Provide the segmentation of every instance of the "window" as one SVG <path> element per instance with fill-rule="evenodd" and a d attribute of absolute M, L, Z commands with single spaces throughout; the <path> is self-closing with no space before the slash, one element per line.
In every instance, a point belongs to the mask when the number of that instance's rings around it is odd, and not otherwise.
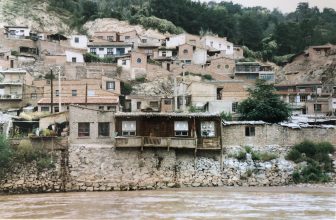
<path fill-rule="evenodd" d="M 321 112 L 322 109 L 322 105 L 320 104 L 314 104 L 314 112 Z"/>
<path fill-rule="evenodd" d="M 307 100 L 307 96 L 305 95 L 301 95 L 300 98 L 300 102 L 306 102 Z"/>
<path fill-rule="evenodd" d="M 113 41 L 114 39 L 114 37 L 112 36 L 107 36 L 107 40 L 109 41 Z"/>
<path fill-rule="evenodd" d="M 136 121 L 123 121 L 122 124 L 122 136 L 135 136 L 136 134 Z"/>
<path fill-rule="evenodd" d="M 75 37 L 74 41 L 76 42 L 74 43 L 79 43 L 79 38 L 77 37 Z"/>
<path fill-rule="evenodd" d="M 210 44 L 211 47 L 213 47 L 213 41 L 211 41 Z"/>
<path fill-rule="evenodd" d="M 232 112 L 237 112 L 238 102 L 233 102 L 232 105 Z"/>
<path fill-rule="evenodd" d="M 72 90 L 72 96 L 77 96 L 77 90 Z"/>
<path fill-rule="evenodd" d="M 107 106 L 107 110 L 110 111 L 116 112 L 116 106 Z"/>
<path fill-rule="evenodd" d="M 232 48 L 228 45 L 227 48 L 228 49 Z"/>
<path fill-rule="evenodd" d="M 103 39 L 103 36 L 97 36 L 98 39 Z"/>
<path fill-rule="evenodd" d="M 166 51 L 162 51 L 162 57 L 166 57 Z"/>
<path fill-rule="evenodd" d="M 99 48 L 99 51 L 104 51 L 104 48 Z"/>
<path fill-rule="evenodd" d="M 147 39 L 142 39 L 141 42 L 143 43 L 147 43 Z"/>
<path fill-rule="evenodd" d="M 185 64 L 191 64 L 191 60 L 185 60 Z"/>
<path fill-rule="evenodd" d="M 214 121 L 204 121 L 206 122 L 201 122 L 201 136 L 204 137 L 215 137 L 215 125 Z"/>
<path fill-rule="evenodd" d="M 127 60 L 122 60 L 122 65 L 125 66 L 127 62 Z"/>
<path fill-rule="evenodd" d="M 49 112 L 49 107 L 47 106 L 42 106 L 41 109 L 42 112 Z"/>
<path fill-rule="evenodd" d="M 175 120 L 174 125 L 175 136 L 188 136 L 188 121 L 176 121 Z"/>
<path fill-rule="evenodd" d="M 130 36 L 125 36 L 125 40 L 129 40 L 130 38 Z"/>
<path fill-rule="evenodd" d="M 55 96 L 58 97 L 59 95 L 59 90 L 56 90 L 55 92 Z"/>
<path fill-rule="evenodd" d="M 78 137 L 86 137 L 90 136 L 90 123 L 86 123 L 86 122 L 84 123 L 78 123 Z"/>
<path fill-rule="evenodd" d="M 113 55 L 113 48 L 107 48 L 107 55 Z"/>
<path fill-rule="evenodd" d="M 217 69 L 220 69 L 221 67 L 221 65 L 217 65 Z"/>
<path fill-rule="evenodd" d="M 164 102 L 165 105 L 171 105 L 172 104 L 172 100 L 170 99 L 165 99 Z"/>
<path fill-rule="evenodd" d="M 88 96 L 91 97 L 95 96 L 95 91 L 93 90 L 88 90 Z"/>
<path fill-rule="evenodd" d="M 251 126 L 247 126 L 246 128 L 245 126 L 245 136 L 255 136 L 255 127 Z"/>
<path fill-rule="evenodd" d="M 98 125 L 98 136 L 101 137 L 107 137 L 111 135 L 109 135 L 110 133 L 110 123 L 108 122 L 99 122 Z"/>
<path fill-rule="evenodd" d="M 137 62 L 139 65 L 142 61 L 141 58 L 137 58 Z"/>
<path fill-rule="evenodd" d="M 77 61 L 76 57 L 72 57 L 72 62 L 74 63 L 78 62 Z"/>
<path fill-rule="evenodd" d="M 226 64 L 225 67 L 225 69 L 229 69 L 229 65 Z"/>
<path fill-rule="evenodd" d="M 95 54 L 96 54 L 96 48 L 90 48 L 90 53 Z"/>
<path fill-rule="evenodd" d="M 158 108 L 159 107 L 159 103 L 156 101 L 150 101 L 150 105 L 149 103 L 150 107 L 151 108 Z"/>
<path fill-rule="evenodd" d="M 106 89 L 109 90 L 115 90 L 115 81 L 107 81 L 106 84 Z"/>
<path fill-rule="evenodd" d="M 100 110 L 104 110 L 104 106 L 99 106 L 98 109 Z"/>
<path fill-rule="evenodd" d="M 294 95 L 290 95 L 289 98 L 289 102 L 291 103 L 295 103 L 295 96 Z"/>
<path fill-rule="evenodd" d="M 137 102 L 137 109 L 141 109 L 141 102 Z"/>
<path fill-rule="evenodd" d="M 221 48 L 221 44 L 219 44 L 219 48 Z"/>
<path fill-rule="evenodd" d="M 145 52 L 147 55 L 152 55 L 153 54 L 153 50 L 151 49 L 146 49 Z"/>
<path fill-rule="evenodd" d="M 55 113 L 59 112 L 59 107 L 57 106 L 54 107 L 54 111 Z"/>
<path fill-rule="evenodd" d="M 31 99 L 37 99 L 37 93 L 31 93 Z"/>
<path fill-rule="evenodd" d="M 187 54 L 189 52 L 187 51 L 189 50 L 185 49 L 183 51 L 184 54 Z"/>

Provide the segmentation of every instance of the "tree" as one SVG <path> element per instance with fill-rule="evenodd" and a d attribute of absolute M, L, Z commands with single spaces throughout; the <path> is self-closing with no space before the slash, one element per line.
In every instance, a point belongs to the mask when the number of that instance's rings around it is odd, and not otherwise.
<path fill-rule="evenodd" d="M 286 103 L 282 101 L 278 95 L 274 93 L 275 89 L 272 84 L 268 84 L 263 80 L 257 80 L 255 89 L 249 89 L 250 97 L 242 102 L 238 106 L 238 111 L 241 115 L 240 120 L 260 120 L 271 123 L 276 123 L 287 120 L 291 114 L 289 107 Z"/>

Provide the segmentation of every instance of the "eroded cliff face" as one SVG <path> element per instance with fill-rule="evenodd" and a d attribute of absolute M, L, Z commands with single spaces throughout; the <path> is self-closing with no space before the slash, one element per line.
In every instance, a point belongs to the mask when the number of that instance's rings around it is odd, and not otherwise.
<path fill-rule="evenodd" d="M 65 21 L 67 19 L 67 15 L 62 15 L 52 11 L 48 11 L 48 5 L 47 1 L 27 0 L 0 0 L 0 27 L 7 25 L 25 25 L 29 26 L 33 30 L 38 31 L 49 32 L 58 33 L 56 32 L 68 33 L 72 33 L 72 31 Z"/>

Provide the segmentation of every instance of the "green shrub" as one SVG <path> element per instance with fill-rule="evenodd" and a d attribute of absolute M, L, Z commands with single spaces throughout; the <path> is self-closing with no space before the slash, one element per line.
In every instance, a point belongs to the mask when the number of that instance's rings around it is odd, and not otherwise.
<path fill-rule="evenodd" d="M 204 74 L 203 76 L 202 74 L 202 79 L 207 80 L 213 80 L 213 77 L 209 74 Z"/>
<path fill-rule="evenodd" d="M 2 135 L 0 135 L 0 177 L 4 176 L 6 172 L 6 170 L 10 165 L 11 159 L 13 154 L 9 144 L 6 138 Z"/>
<path fill-rule="evenodd" d="M 146 79 L 145 77 L 139 77 L 134 80 L 138 83 L 143 83 L 147 80 Z"/>
<path fill-rule="evenodd" d="M 245 146 L 244 148 L 246 152 L 247 153 L 251 153 L 252 152 L 252 148 L 249 146 Z"/>
<path fill-rule="evenodd" d="M 235 157 L 237 159 L 240 161 L 246 160 L 246 152 L 245 151 L 241 151 L 237 153 Z"/>
<path fill-rule="evenodd" d="M 291 149 L 288 154 L 287 153 L 286 159 L 289 160 L 296 162 L 296 163 L 301 161 L 302 160 L 302 156 L 300 152 L 298 150 L 294 148 L 295 149 Z"/>
<path fill-rule="evenodd" d="M 259 156 L 260 160 L 263 161 L 270 161 L 277 158 L 277 155 L 275 154 L 269 153 L 267 152 L 263 152 L 265 153 L 260 153 Z"/>
<path fill-rule="evenodd" d="M 223 112 L 220 113 L 220 116 L 222 120 L 228 121 L 232 121 L 232 114 L 228 112 L 229 113 L 227 113 L 223 111 Z"/>
<path fill-rule="evenodd" d="M 306 183 L 310 183 L 325 182 L 330 181 L 330 177 L 325 172 L 333 172 L 332 161 L 329 155 L 335 151 L 334 147 L 330 143 L 326 142 L 316 143 L 306 140 L 299 144 L 295 145 L 291 151 L 287 154 L 286 159 L 294 161 L 296 163 L 306 161 L 307 165 L 301 171 L 297 171 L 293 173 L 293 181 L 296 183 L 302 182 Z"/>

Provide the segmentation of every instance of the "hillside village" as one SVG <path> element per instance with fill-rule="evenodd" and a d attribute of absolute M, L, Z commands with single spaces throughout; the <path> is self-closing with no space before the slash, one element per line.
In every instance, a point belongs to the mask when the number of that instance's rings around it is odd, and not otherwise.
<path fill-rule="evenodd" d="M 145 30 L 138 27 L 105 28 L 93 23 L 89 35 L 71 35 L 33 30 L 28 26 L 7 25 L 2 28 L 0 39 L 0 73 L 2 77 L 0 90 L 3 132 L 11 136 L 33 134 L 38 129 L 51 128 L 60 123 L 54 119 L 61 117 L 62 130 L 58 130 L 58 134 L 66 135 L 69 131 L 67 113 L 71 104 L 101 111 L 141 113 L 192 113 L 199 112 L 219 115 L 223 112 L 232 115 L 234 119 L 238 119 L 237 110 L 238 103 L 249 97 L 248 88 L 253 88 L 256 79 L 263 79 L 275 85 L 277 92 L 285 102 L 289 103 L 295 116 L 306 116 L 306 121 L 316 122 L 317 117 L 321 122 L 332 123 L 336 108 L 335 85 L 336 45 L 311 46 L 305 51 L 293 57 L 291 62 L 281 68 L 272 63 L 256 62 L 245 62 L 243 48 L 230 42 L 225 38 L 211 35 L 199 36 L 185 33 L 178 35 L 162 34 L 152 30 Z M 50 121 L 47 127 L 41 128 L 40 119 Z M 310 66 L 309 73 L 306 67 Z"/>

